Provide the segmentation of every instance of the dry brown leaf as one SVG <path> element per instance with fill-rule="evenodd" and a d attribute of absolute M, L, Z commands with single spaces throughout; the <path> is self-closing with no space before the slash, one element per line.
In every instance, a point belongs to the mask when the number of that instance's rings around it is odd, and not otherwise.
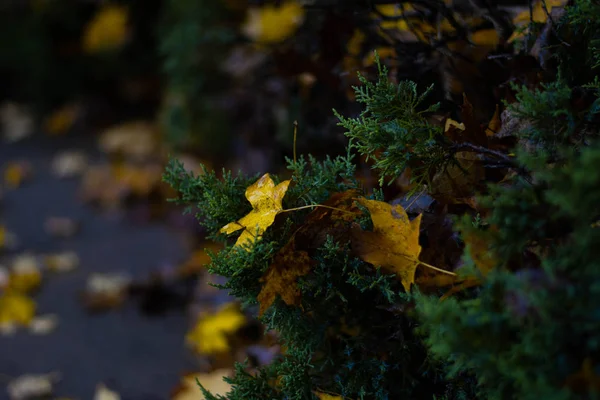
<path fill-rule="evenodd" d="M 470 152 L 459 152 L 454 155 L 458 165 L 451 164 L 435 174 L 432 180 L 430 191 L 432 196 L 443 203 L 452 204 L 460 203 L 472 196 L 479 182 L 485 178 L 485 170 L 478 155 Z"/>
<path fill-rule="evenodd" d="M 306 251 L 296 251 L 294 237 L 280 251 L 275 257 L 273 262 L 260 281 L 264 284 L 257 298 L 260 304 L 260 308 L 259 315 L 262 315 L 271 305 L 279 295 L 286 304 L 292 306 L 298 306 L 300 303 L 300 291 L 297 286 L 297 279 L 302 276 L 306 275 L 311 269 L 312 265 L 312 261 Z"/>
<path fill-rule="evenodd" d="M 349 238 L 348 224 L 356 218 L 361 212 L 351 202 L 357 194 L 356 190 L 338 193 L 334 193 L 323 205 L 324 207 L 316 207 L 307 217 L 304 223 L 275 257 L 273 262 L 261 279 L 263 286 L 258 297 L 260 305 L 260 314 L 263 314 L 279 295 L 286 304 L 298 306 L 300 302 L 300 292 L 297 287 L 296 279 L 309 273 L 313 262 L 310 258 L 308 251 L 321 247 L 329 237 L 333 237 L 337 242 L 347 242 Z"/>
<path fill-rule="evenodd" d="M 246 197 L 253 207 L 252 211 L 244 217 L 236 222 L 229 223 L 220 230 L 221 233 L 230 234 L 244 228 L 242 233 L 236 242 L 235 246 L 245 247 L 250 245 L 264 233 L 268 227 L 272 225 L 277 214 L 283 210 L 282 202 L 291 180 L 286 180 L 280 183 L 276 186 L 268 173 L 246 189 Z"/>
<path fill-rule="evenodd" d="M 363 260 L 374 265 L 379 266 L 397 275 L 401 281 L 407 293 L 410 292 L 410 287 L 414 280 L 416 269 L 420 262 L 418 258 L 421 250 L 419 243 L 419 231 L 421 214 L 411 222 L 405 211 L 400 205 L 392 206 L 388 203 L 361 198 L 357 200 L 369 210 L 374 227 L 372 232 L 364 231 L 357 227 L 352 230 L 353 237 L 352 244 L 354 252 Z"/>

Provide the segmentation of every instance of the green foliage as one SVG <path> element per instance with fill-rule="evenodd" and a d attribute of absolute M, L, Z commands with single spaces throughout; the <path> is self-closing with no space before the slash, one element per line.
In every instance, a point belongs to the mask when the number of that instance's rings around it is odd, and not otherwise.
<path fill-rule="evenodd" d="M 404 80 L 397 85 L 389 81 L 387 68 L 382 66 L 377 57 L 379 77 L 376 83 L 369 82 L 364 76 L 358 74 L 363 86 L 354 88 L 358 102 L 365 104 L 365 108 L 358 118 L 345 118 L 334 110 L 335 115 L 340 120 L 339 125 L 348 130 L 347 135 L 352 141 L 351 147 L 356 148 L 359 153 L 373 159 L 375 168 L 381 170 L 381 184 L 387 176 L 391 176 L 393 180 L 409 166 L 414 170 L 417 181 L 427 180 L 436 165 L 447 162 L 447 143 L 440 127 L 429 124 L 424 115 L 437 110 L 438 104 L 423 109 L 422 104 L 432 89 L 431 85 L 422 95 L 418 93 L 416 83 Z"/>
<path fill-rule="evenodd" d="M 477 213 L 457 206 L 452 230 L 482 238 L 489 247 L 469 245 L 463 251 L 458 277 L 476 277 L 482 284 L 440 300 L 440 290 L 415 289 L 406 294 L 397 278 L 357 258 L 347 236 L 324 232 L 306 250 L 312 263 L 310 272 L 296 281 L 301 295 L 300 306 L 290 306 L 278 297 L 261 318 L 268 328 L 276 330 L 287 351 L 253 377 L 239 364 L 228 399 L 311 399 L 320 390 L 353 399 L 569 399 L 598 398 L 600 361 L 600 263 L 600 148 L 598 119 L 600 86 L 594 62 L 574 62 L 578 59 L 592 60 L 597 32 L 596 2 L 580 0 L 570 7 L 558 26 L 572 41 L 571 47 L 555 37 L 559 67 L 555 79 L 535 88 L 515 87 L 517 102 L 509 106 L 509 115 L 518 121 L 512 135 L 515 157 L 485 146 L 453 142 L 440 127 L 429 123 L 424 115 L 437 107 L 422 107 L 427 91 L 419 95 L 414 82 L 390 83 L 385 68 L 380 66 L 375 84 L 361 76 L 362 87 L 355 88 L 358 101 L 364 104 L 364 111 L 355 119 L 336 114 L 351 140 L 347 156 L 318 161 L 310 157 L 287 162 L 293 181 L 283 201 L 286 209 L 322 203 L 335 193 L 354 189 L 366 196 L 357 182 L 350 149 L 372 158 L 382 177 L 398 176 L 409 167 L 416 182 L 430 182 L 430 177 L 448 167 L 460 150 L 477 154 L 490 186 L 478 199 Z M 253 308 L 263 287 L 261 280 L 275 256 L 306 221 L 309 209 L 282 214 L 250 252 L 230 247 L 212 257 L 211 272 L 229 278 L 222 287 Z M 257 178 L 234 178 L 226 172 L 221 179 L 209 171 L 197 177 L 184 173 L 182 166 L 172 161 L 165 178 L 181 193 L 180 201 L 197 205 L 200 219 L 213 239 L 227 240 L 217 233 L 220 227 L 243 216 L 249 210 L 243 190 Z M 496 267 L 484 274 L 471 250 L 492 254 Z M 341 221 L 341 233 L 369 223 L 359 217 L 352 221 Z M 572 51 L 579 36 L 593 49 L 579 54 Z M 506 172 L 493 175 L 488 170 L 501 168 Z"/>

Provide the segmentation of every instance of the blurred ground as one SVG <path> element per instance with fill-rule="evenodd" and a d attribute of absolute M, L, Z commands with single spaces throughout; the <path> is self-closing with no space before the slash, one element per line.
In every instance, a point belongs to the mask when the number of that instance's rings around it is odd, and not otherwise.
<path fill-rule="evenodd" d="M 180 237 L 161 223 L 135 223 L 119 214 L 94 211 L 76 198 L 80 179 L 59 179 L 53 176 L 50 167 L 52 158 L 57 152 L 69 149 L 83 149 L 93 162 L 102 160 L 103 156 L 96 149 L 94 138 L 83 135 L 49 138 L 39 134 L 15 143 L 0 143 L 0 162 L 2 169 L 8 162 L 25 159 L 31 162 L 34 174 L 31 181 L 14 190 L 5 191 L 2 210 L 0 217 L 7 229 L 15 233 L 20 243 L 14 253 L 26 251 L 36 254 L 68 250 L 76 251 L 80 258 L 80 267 L 72 272 L 52 276 L 43 282 L 39 293 L 35 296 L 40 314 L 58 314 L 59 322 L 55 330 L 47 335 L 36 336 L 23 331 L 11 336 L 0 336 L 0 369 L 3 381 L 27 373 L 46 373 L 59 370 L 63 377 L 56 387 L 56 393 L 70 398 L 92 399 L 97 382 L 103 382 L 121 394 L 122 399 L 165 399 L 177 383 L 182 372 L 193 367 L 193 360 L 184 347 L 184 338 L 187 327 L 184 311 L 174 311 L 158 318 L 144 316 L 139 312 L 135 303 L 129 302 L 119 309 L 100 315 L 88 315 L 79 302 L 78 295 L 84 287 L 88 275 L 93 272 L 125 271 L 134 276 L 144 276 L 161 265 L 181 261 L 186 255 L 186 249 Z M 44 221 L 51 216 L 74 217 L 82 222 L 81 232 L 71 238 L 59 239 L 50 237 L 44 229 Z M 0 400 L 9 399 L 4 388 L 0 392 Z"/>

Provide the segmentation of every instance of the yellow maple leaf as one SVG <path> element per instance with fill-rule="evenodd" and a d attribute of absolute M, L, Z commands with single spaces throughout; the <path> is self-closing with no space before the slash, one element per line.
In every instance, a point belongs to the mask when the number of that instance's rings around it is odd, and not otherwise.
<path fill-rule="evenodd" d="M 253 207 L 252 211 L 244 217 L 236 222 L 229 223 L 219 230 L 221 233 L 230 234 L 244 228 L 235 245 L 245 247 L 259 238 L 274 221 L 277 214 L 283 210 L 282 202 L 291 180 L 285 180 L 276 186 L 268 173 L 260 178 L 257 182 L 248 187 L 245 193 L 246 197 Z"/>
<path fill-rule="evenodd" d="M 13 291 L 7 291 L 2 295 L 0 297 L 0 327 L 21 326 L 28 326 L 34 317 L 35 316 L 36 304 L 30 297 Z"/>
<path fill-rule="evenodd" d="M 215 313 L 202 316 L 196 323 L 192 330 L 186 334 L 186 342 L 199 353 L 204 354 L 217 354 L 229 350 L 229 345 L 227 336 L 233 333 L 243 325 L 246 321 L 245 316 L 240 312 L 237 304 L 233 303 L 228 303 Z"/>
<path fill-rule="evenodd" d="M 95 53 L 117 49 L 124 44 L 127 36 L 127 27 L 128 13 L 126 8 L 118 5 L 106 5 L 100 9 L 86 27 L 82 39 L 82 45 L 85 52 L 90 53 Z"/>
<path fill-rule="evenodd" d="M 251 7 L 248 11 L 247 19 L 242 27 L 242 32 L 255 42 L 267 44 L 272 44 L 281 42 L 291 36 L 302 23 L 304 19 L 304 8 L 296 1 L 288 1 L 278 6 L 270 5 L 265 5 L 261 7 Z"/>
<path fill-rule="evenodd" d="M 418 259 L 421 249 L 419 242 L 419 233 L 421 214 L 411 222 L 406 212 L 400 205 L 393 206 L 388 203 L 361 198 L 357 201 L 369 210 L 374 227 L 372 232 L 354 229 L 352 245 L 354 250 L 362 260 L 381 267 L 396 274 L 400 279 L 406 291 L 410 292 L 410 287 L 414 280 L 416 269 L 420 263 Z"/>

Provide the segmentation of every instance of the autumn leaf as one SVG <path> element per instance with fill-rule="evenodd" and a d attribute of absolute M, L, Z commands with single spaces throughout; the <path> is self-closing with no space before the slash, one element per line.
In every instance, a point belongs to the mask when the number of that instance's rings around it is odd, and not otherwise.
<path fill-rule="evenodd" d="M 399 205 L 393 206 L 388 203 L 361 198 L 357 201 L 369 210 L 374 228 L 372 232 L 353 228 L 353 250 L 362 260 L 385 269 L 396 274 L 400 279 L 407 293 L 410 291 L 410 287 L 414 280 L 416 269 L 420 262 L 418 258 L 422 248 L 419 244 L 419 231 L 421 214 L 411 222 L 403 208 Z"/>
<path fill-rule="evenodd" d="M 275 257 L 273 262 L 260 281 L 264 284 L 257 298 L 260 304 L 260 308 L 259 315 L 263 315 L 275 300 L 278 294 L 287 305 L 299 306 L 300 301 L 300 293 L 296 282 L 298 278 L 307 274 L 311 269 L 312 262 L 307 252 L 295 250 L 295 242 L 293 237 L 278 253 Z"/>
<path fill-rule="evenodd" d="M 304 19 L 304 8 L 296 1 L 293 0 L 284 2 L 278 6 L 267 4 L 261 7 L 251 7 L 248 11 L 247 19 L 242 27 L 242 32 L 255 42 L 266 44 L 272 44 L 281 42 L 291 36 L 302 23 Z"/>
<path fill-rule="evenodd" d="M 338 395 L 334 395 L 319 391 L 316 391 L 315 394 L 319 400 L 342 400 L 342 397 Z"/>
<path fill-rule="evenodd" d="M 52 135 L 59 135 L 64 134 L 70 130 L 80 113 L 80 107 L 76 104 L 69 104 L 55 111 L 46 118 L 43 123 L 43 127 L 46 132 Z"/>
<path fill-rule="evenodd" d="M 569 2 L 566 0 L 537 0 L 532 2 L 532 13 L 528 8 L 521 12 L 513 18 L 513 23 L 519 29 L 516 29 L 508 40 L 509 43 L 525 37 L 528 33 L 528 28 L 526 28 L 531 21 L 535 23 L 546 23 L 548 19 L 548 14 L 551 13 L 553 8 L 558 8 L 563 7 Z"/>
<path fill-rule="evenodd" d="M 200 317 L 191 331 L 187 333 L 186 338 L 187 344 L 200 354 L 216 354 L 227 351 L 229 348 L 228 336 L 238 330 L 246 321 L 245 317 L 239 310 L 237 303 L 228 303 L 215 313 L 206 315 Z"/>
<path fill-rule="evenodd" d="M 493 136 L 498 132 L 500 131 L 502 125 L 500 117 L 499 105 L 496 105 L 495 112 L 492 118 L 488 124 L 488 126 L 485 132 L 488 137 Z"/>
<path fill-rule="evenodd" d="M 360 214 L 360 210 L 352 203 L 357 194 L 357 191 L 351 190 L 333 194 L 328 200 L 308 214 L 303 224 L 295 233 L 285 246 L 276 255 L 273 262 L 261 279 L 263 286 L 258 296 L 261 316 L 268 309 L 279 295 L 287 305 L 300 305 L 301 294 L 297 286 L 297 278 L 304 276 L 309 273 L 312 267 L 312 261 L 309 252 L 322 246 L 328 238 L 332 238 L 337 242 L 347 242 L 349 238 L 349 223 L 355 219 Z"/>
<path fill-rule="evenodd" d="M 12 332 L 16 327 L 29 325 L 35 316 L 36 306 L 35 302 L 29 297 L 23 294 L 8 290 L 0 296 L 0 330 L 6 332 Z"/>
<path fill-rule="evenodd" d="M 127 35 L 127 24 L 128 16 L 127 9 L 121 6 L 113 5 L 107 5 L 102 7 L 88 24 L 85 29 L 82 39 L 82 45 L 85 52 L 90 54 L 113 50 L 120 48 L 125 42 Z"/>
<path fill-rule="evenodd" d="M 463 233 L 463 239 L 467 247 L 469 254 L 475 265 L 484 277 L 493 269 L 497 266 L 498 262 L 493 251 L 490 247 L 489 239 L 481 232 L 474 233 L 468 232 Z"/>
<path fill-rule="evenodd" d="M 244 230 L 234 245 L 244 247 L 253 243 L 255 239 L 258 239 L 274 221 L 277 214 L 283 210 L 282 202 L 291 180 L 285 180 L 276 186 L 268 173 L 246 189 L 246 197 L 251 204 L 253 209 L 250 213 L 238 221 L 227 224 L 220 231 L 221 233 L 230 234 L 244 228 Z M 258 237 L 255 236 L 258 232 Z"/>

